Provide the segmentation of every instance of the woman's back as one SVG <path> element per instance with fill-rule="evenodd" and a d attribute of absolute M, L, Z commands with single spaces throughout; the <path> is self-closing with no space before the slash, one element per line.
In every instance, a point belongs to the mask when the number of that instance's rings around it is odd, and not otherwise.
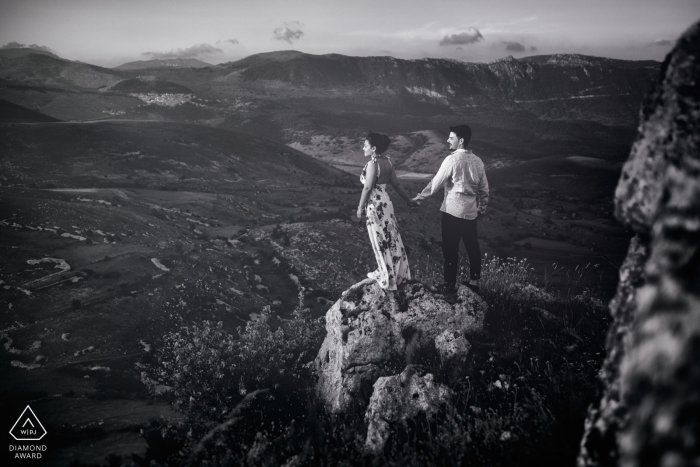
<path fill-rule="evenodd" d="M 392 182 L 392 177 L 394 173 L 394 169 L 392 164 L 387 158 L 383 157 L 376 158 L 378 173 L 376 184 L 386 184 Z"/>

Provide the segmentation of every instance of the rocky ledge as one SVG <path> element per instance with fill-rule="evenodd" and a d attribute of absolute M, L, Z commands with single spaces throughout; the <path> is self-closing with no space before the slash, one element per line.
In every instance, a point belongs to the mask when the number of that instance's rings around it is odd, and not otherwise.
<path fill-rule="evenodd" d="M 416 371 L 411 364 L 416 349 L 427 349 L 437 352 L 444 361 L 457 361 L 465 359 L 470 349 L 469 334 L 482 331 L 487 305 L 479 296 L 466 287 L 459 287 L 456 300 L 447 301 L 444 296 L 432 292 L 421 283 L 407 283 L 394 292 L 383 291 L 374 281 L 365 280 L 349 288 L 326 314 L 326 337 L 314 362 L 318 378 L 317 391 L 330 412 L 338 414 L 353 408 L 366 411 L 368 430 L 367 447 L 371 450 L 382 449 L 388 434 L 388 423 L 413 417 L 421 411 L 432 413 L 448 400 L 451 390 L 433 380 L 433 375 Z"/>

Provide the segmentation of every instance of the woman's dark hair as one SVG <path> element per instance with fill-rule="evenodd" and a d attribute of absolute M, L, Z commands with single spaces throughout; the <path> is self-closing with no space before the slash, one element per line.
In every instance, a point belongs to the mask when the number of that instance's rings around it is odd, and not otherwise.
<path fill-rule="evenodd" d="M 369 142 L 370 146 L 375 147 L 377 154 L 382 154 L 389 148 L 390 140 L 388 136 L 383 134 L 377 133 L 370 131 L 367 135 L 365 139 Z"/>

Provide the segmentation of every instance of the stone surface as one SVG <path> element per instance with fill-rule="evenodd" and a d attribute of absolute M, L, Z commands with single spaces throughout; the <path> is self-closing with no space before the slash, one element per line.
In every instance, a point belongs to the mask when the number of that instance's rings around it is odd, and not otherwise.
<path fill-rule="evenodd" d="M 487 305 L 479 296 L 466 287 L 459 287 L 456 304 L 451 305 L 440 295 L 432 293 L 420 283 L 406 284 L 395 293 L 383 291 L 375 282 L 363 281 L 345 292 L 326 314 L 326 336 L 315 361 L 316 372 L 319 378 L 317 388 L 319 394 L 331 412 L 338 413 L 346 411 L 354 401 L 365 405 L 375 381 L 382 375 L 400 373 L 410 361 L 413 350 L 420 347 L 435 346 L 435 338 L 446 331 L 462 333 L 481 330 Z"/>
<path fill-rule="evenodd" d="M 610 306 L 614 319 L 608 340 L 608 354 L 601 374 L 605 392 L 599 405 L 590 411 L 578 461 L 578 466 L 700 465 L 700 304 L 700 23 L 696 23 L 682 36 L 663 64 L 660 81 L 646 100 L 642 112 L 639 136 L 632 149 L 616 191 L 615 206 L 618 219 L 639 233 L 632 242 L 622 271 L 617 293 Z"/>
<path fill-rule="evenodd" d="M 437 412 L 441 405 L 447 402 L 453 394 L 451 389 L 439 383 L 434 383 L 432 373 L 424 376 L 417 375 L 410 364 L 401 374 L 388 377 L 381 377 L 374 384 L 373 393 L 365 416 L 368 428 L 365 446 L 368 451 L 376 453 L 382 450 L 389 436 L 391 423 L 404 422 L 423 412 L 429 415 Z"/>
<path fill-rule="evenodd" d="M 461 361 L 465 360 L 468 355 L 471 345 L 464 335 L 462 331 L 445 330 L 435 338 L 435 346 L 443 361 L 447 361 L 451 359 L 456 359 Z"/>
<path fill-rule="evenodd" d="M 579 457 L 579 466 L 616 465 L 618 452 L 616 435 L 619 429 L 626 421 L 627 412 L 620 400 L 620 365 L 623 357 L 627 351 L 636 308 L 636 293 L 640 285 L 644 283 L 643 267 L 648 255 L 646 245 L 636 236 L 631 241 L 626 258 L 620 270 L 619 281 L 616 293 L 609 306 L 613 319 L 606 341 L 607 355 L 600 373 L 600 377 L 604 385 L 603 395 L 598 405 L 590 409 L 587 419 Z"/>

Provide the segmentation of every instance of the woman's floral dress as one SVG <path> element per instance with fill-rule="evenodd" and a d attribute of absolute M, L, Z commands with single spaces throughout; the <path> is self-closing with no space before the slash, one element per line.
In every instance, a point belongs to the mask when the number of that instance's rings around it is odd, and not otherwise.
<path fill-rule="evenodd" d="M 400 236 L 392 202 L 386 190 L 386 184 L 375 184 L 369 196 L 366 207 L 367 227 L 370 240 L 378 266 L 378 270 L 367 275 L 374 278 L 383 289 L 396 290 L 398 284 L 411 278 L 410 270 L 406 252 Z M 365 166 L 359 180 L 364 184 L 366 175 L 367 165 Z M 379 178 L 379 169 L 376 177 Z"/>

